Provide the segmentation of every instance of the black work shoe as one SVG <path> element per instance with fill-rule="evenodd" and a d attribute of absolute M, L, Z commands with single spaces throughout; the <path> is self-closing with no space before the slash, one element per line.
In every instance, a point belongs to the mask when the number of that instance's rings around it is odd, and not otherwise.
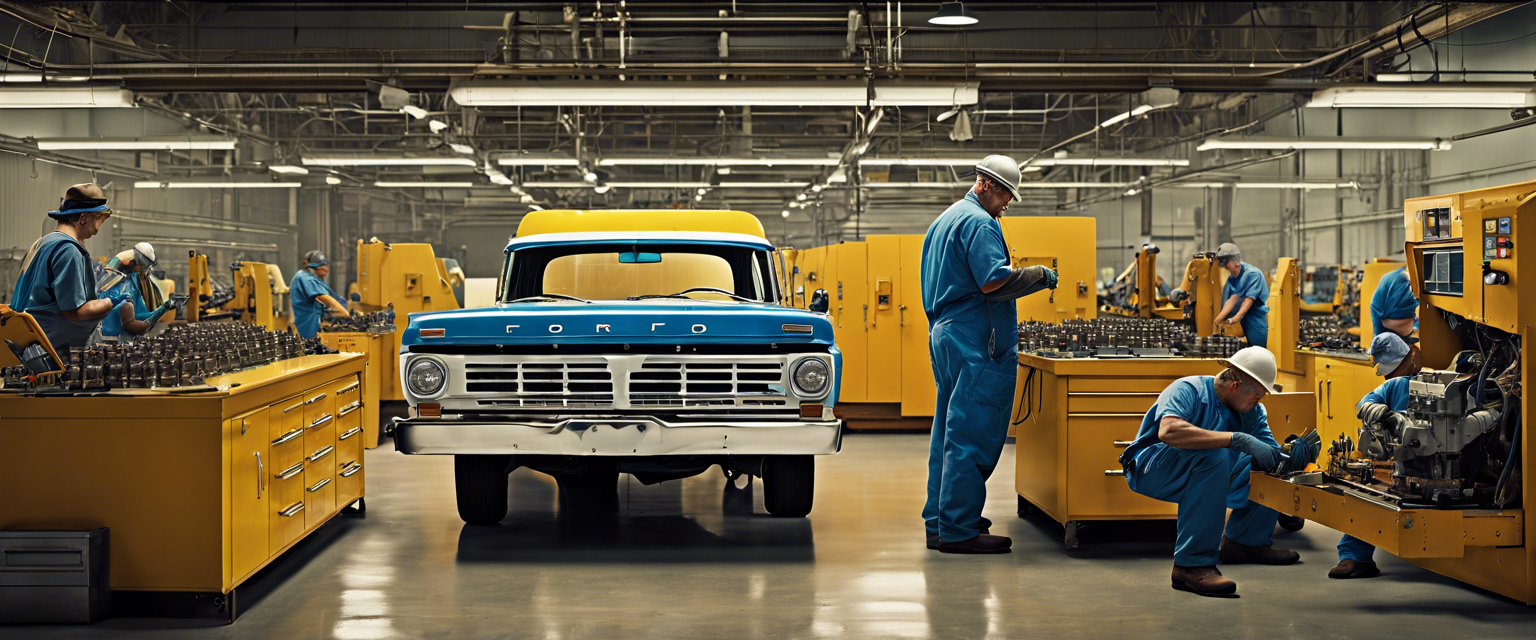
<path fill-rule="evenodd" d="M 1361 562 L 1350 559 L 1342 559 L 1338 564 L 1328 572 L 1328 577 L 1335 579 L 1346 579 L 1367 578 L 1379 576 L 1381 572 L 1375 562 Z"/>
<path fill-rule="evenodd" d="M 986 534 L 981 534 L 971 539 L 958 542 L 942 542 L 937 546 L 937 550 L 943 553 L 962 554 L 990 554 L 1007 553 L 1011 551 L 1011 538 Z"/>
<path fill-rule="evenodd" d="M 1193 593 L 1204 596 L 1229 596 L 1235 594 L 1237 586 L 1234 581 L 1223 577 L 1219 570 L 1214 566 L 1188 567 L 1174 565 L 1172 572 L 1172 588 Z"/>
<path fill-rule="evenodd" d="M 1223 536 L 1218 560 L 1222 564 L 1245 564 L 1290 565 L 1299 561 L 1299 554 L 1295 551 L 1284 549 L 1279 549 L 1272 546 L 1258 547 L 1243 545 Z"/>
<path fill-rule="evenodd" d="M 979 531 L 980 534 L 986 534 L 990 533 L 990 527 L 992 523 L 988 518 L 981 517 L 979 521 L 980 530 Z M 927 548 L 931 550 L 937 550 L 940 542 L 938 535 L 927 535 Z"/>

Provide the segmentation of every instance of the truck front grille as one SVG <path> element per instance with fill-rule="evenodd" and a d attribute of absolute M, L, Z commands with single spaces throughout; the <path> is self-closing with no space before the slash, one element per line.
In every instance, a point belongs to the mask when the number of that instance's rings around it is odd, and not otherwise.
<path fill-rule="evenodd" d="M 465 364 L 465 391 L 472 393 L 507 394 L 507 399 L 498 402 L 524 407 L 562 407 L 604 405 L 612 406 L 614 396 L 613 376 L 606 361 L 600 360 L 585 361 L 493 362 L 473 362 Z"/>
<path fill-rule="evenodd" d="M 732 398 L 745 395 L 783 395 L 783 362 L 703 362 L 679 360 L 675 361 L 648 361 L 630 375 L 628 390 L 631 402 L 639 406 L 681 405 L 685 399 L 695 399 L 700 406 L 706 404 L 709 396 Z M 726 399 L 722 402 L 728 406 L 735 404 L 733 400 Z"/>

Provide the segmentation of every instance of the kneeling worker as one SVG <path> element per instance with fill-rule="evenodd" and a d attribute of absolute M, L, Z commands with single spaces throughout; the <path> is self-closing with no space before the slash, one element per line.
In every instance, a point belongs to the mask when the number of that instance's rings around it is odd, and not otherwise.
<path fill-rule="evenodd" d="M 320 250 L 313 250 L 304 255 L 305 268 L 297 271 L 290 283 L 290 299 L 293 312 L 293 325 L 300 336 L 309 340 L 317 337 L 322 313 L 328 308 L 338 315 L 345 315 L 349 313 L 337 294 L 323 281 L 329 274 L 328 260 Z"/>
<path fill-rule="evenodd" d="M 1215 319 L 1216 328 L 1223 324 L 1241 324 L 1248 346 L 1267 347 L 1268 326 L 1267 321 L 1269 286 L 1262 271 L 1252 265 L 1242 261 L 1239 248 L 1230 242 L 1218 246 L 1215 256 L 1219 266 L 1227 270 L 1229 276 L 1222 290 L 1223 305 Z"/>
<path fill-rule="evenodd" d="M 140 242 L 131 249 L 118 254 L 107 263 L 106 268 L 109 277 L 121 276 L 118 282 L 105 288 L 105 295 L 125 300 L 103 319 L 101 327 L 103 337 L 121 342 L 128 342 L 152 329 L 166 312 L 176 307 L 170 300 L 162 300 L 162 292 L 148 277 L 149 272 L 156 264 L 156 252 L 150 243 Z"/>
<path fill-rule="evenodd" d="M 1204 595 L 1228 595 L 1236 592 L 1236 583 L 1222 576 L 1215 564 L 1255 563 L 1277 565 L 1293 564 L 1300 558 L 1297 552 L 1271 547 L 1271 536 L 1279 514 L 1248 499 L 1250 469 L 1270 470 L 1282 462 L 1282 450 L 1272 436 L 1261 399 L 1274 389 L 1277 366 L 1273 354 L 1263 347 L 1245 347 L 1223 363 L 1228 367 L 1217 376 L 1193 376 L 1181 378 L 1165 389 L 1145 416 L 1135 440 L 1120 457 L 1130 488 L 1141 495 L 1178 504 L 1177 536 L 1172 575 L 1172 588 Z M 1228 507 L 1234 510 L 1227 520 Z"/>
<path fill-rule="evenodd" d="M 1391 331 L 1374 336 L 1370 352 L 1377 374 L 1385 377 L 1386 381 L 1368 394 L 1356 405 L 1357 415 L 1368 428 L 1362 430 L 1359 445 L 1360 452 L 1369 454 L 1372 444 L 1368 439 L 1369 427 L 1381 423 L 1391 423 L 1406 420 L 1402 413 L 1407 410 L 1409 403 L 1409 382 L 1421 369 L 1420 351 L 1417 345 L 1410 345 L 1399 335 Z M 1345 534 L 1338 545 L 1340 561 L 1328 574 L 1329 578 L 1342 579 L 1366 578 L 1381 574 L 1373 559 L 1375 546 Z M 1377 446 L 1378 457 L 1385 457 L 1385 453 Z"/>

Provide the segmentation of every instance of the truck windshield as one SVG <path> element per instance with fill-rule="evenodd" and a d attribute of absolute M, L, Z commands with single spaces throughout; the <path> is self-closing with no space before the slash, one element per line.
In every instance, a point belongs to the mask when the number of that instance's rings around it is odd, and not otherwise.
<path fill-rule="evenodd" d="M 667 296 L 677 293 L 694 300 L 728 301 L 733 299 L 722 291 L 755 301 L 772 301 L 774 297 L 768 252 L 740 246 L 697 244 L 676 244 L 593 243 L 526 248 L 508 253 L 502 302 L 552 293 L 589 300 L 624 300 L 641 296 Z M 711 289 L 719 291 L 693 291 L 682 293 L 691 289 Z"/>

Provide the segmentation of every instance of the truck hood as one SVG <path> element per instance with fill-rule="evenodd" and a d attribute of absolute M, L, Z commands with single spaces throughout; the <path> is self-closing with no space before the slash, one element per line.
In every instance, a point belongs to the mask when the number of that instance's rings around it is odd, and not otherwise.
<path fill-rule="evenodd" d="M 664 299 L 639 301 L 608 301 L 586 304 L 575 302 L 524 303 L 453 311 L 411 314 L 401 346 L 424 345 L 629 343 L 638 344 L 807 343 L 832 345 L 833 329 L 829 319 L 821 314 L 771 304 Z M 442 330 L 441 337 L 421 337 L 422 329 Z"/>

